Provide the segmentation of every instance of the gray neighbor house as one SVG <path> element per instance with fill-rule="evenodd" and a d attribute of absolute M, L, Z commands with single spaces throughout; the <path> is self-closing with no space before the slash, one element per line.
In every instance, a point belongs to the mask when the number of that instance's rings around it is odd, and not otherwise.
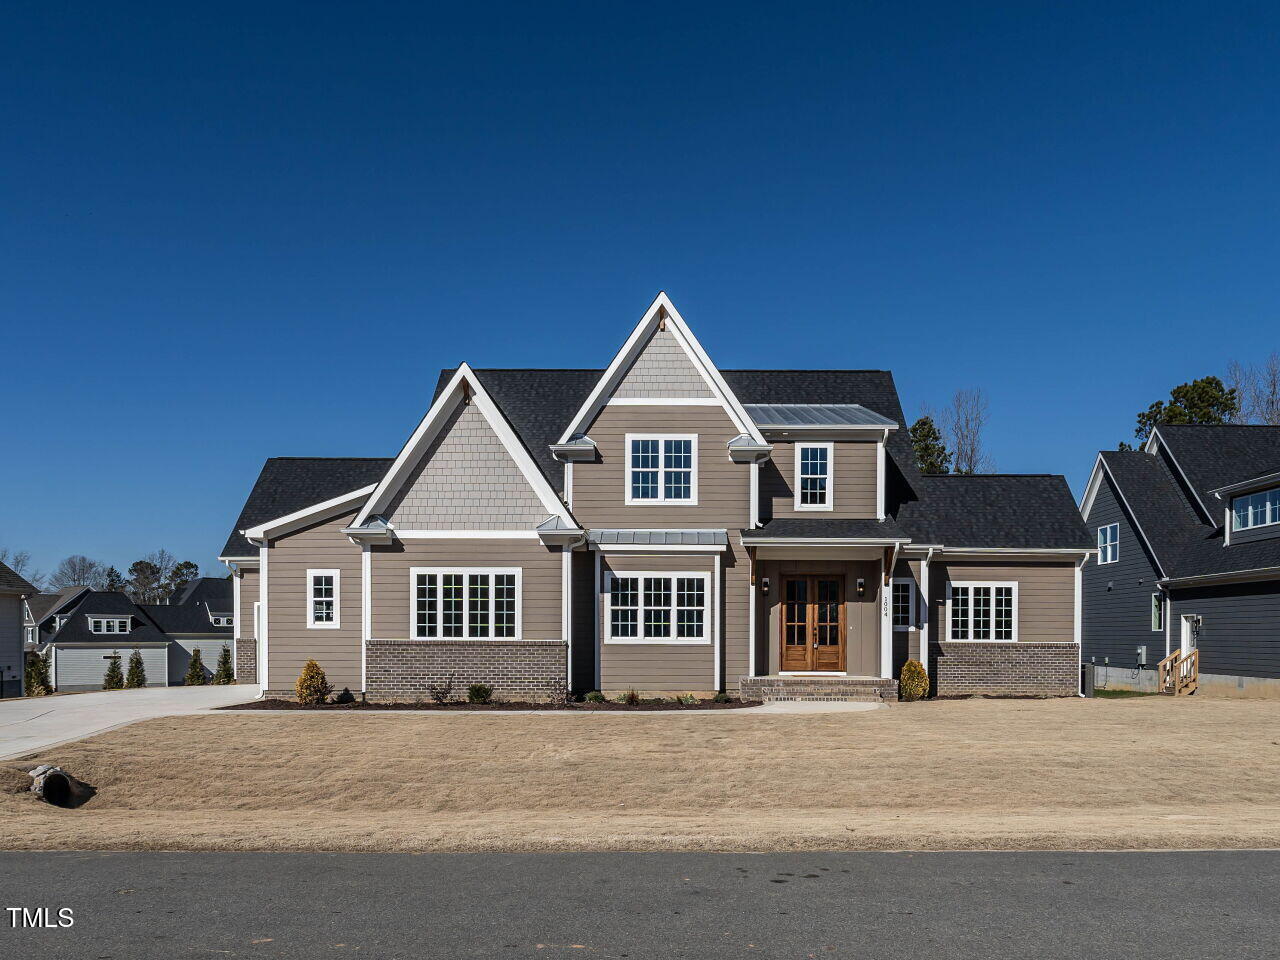
<path fill-rule="evenodd" d="M 1159 425 L 1140 451 L 1104 451 L 1099 455 L 1081 502 L 1081 513 L 1096 539 L 1099 554 L 1084 570 L 1083 657 L 1102 668 L 1098 680 L 1118 688 L 1155 689 L 1157 663 L 1175 651 L 1198 650 L 1200 687 L 1218 694 L 1280 696 L 1280 426 L 1212 425 Z"/>
<path fill-rule="evenodd" d="M 605 369 L 477 369 L 465 364 L 440 372 L 431 405 L 394 458 L 269 458 L 253 486 L 219 556 L 234 573 L 236 677 L 288 695 L 307 658 L 318 660 L 334 686 L 380 699 L 423 699 L 433 684 L 484 682 L 506 699 L 634 690 L 657 695 L 723 692 L 765 699 L 893 697 L 900 668 L 908 657 L 923 659 L 939 694 L 1076 695 L 1079 685 L 1081 573 L 1095 547 L 1063 477 L 1047 475 L 921 476 L 915 465 L 893 376 L 882 370 L 720 370 L 665 294 L 657 296 Z"/>
<path fill-rule="evenodd" d="M 35 594 L 35 587 L 6 565 L 0 562 L 0 697 L 11 697 L 22 696 L 24 692 L 24 656 L 23 611 L 25 598 Z"/>

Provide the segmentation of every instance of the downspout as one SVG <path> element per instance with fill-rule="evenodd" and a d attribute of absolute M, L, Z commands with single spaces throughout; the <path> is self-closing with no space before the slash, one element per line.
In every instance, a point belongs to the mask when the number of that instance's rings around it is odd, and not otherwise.
<path fill-rule="evenodd" d="M 573 551 L 587 542 L 588 537 L 586 531 L 575 541 L 565 544 L 562 549 L 562 633 L 566 648 L 566 694 L 571 694 L 573 687 L 573 634 L 572 581 L 572 563 Z"/>

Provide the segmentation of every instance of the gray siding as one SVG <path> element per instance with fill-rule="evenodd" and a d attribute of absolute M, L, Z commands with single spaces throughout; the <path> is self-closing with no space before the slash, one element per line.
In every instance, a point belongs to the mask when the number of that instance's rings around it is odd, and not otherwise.
<path fill-rule="evenodd" d="M 1280 678 L 1280 580 L 1173 591 L 1172 644 L 1175 649 L 1180 646 L 1181 615 L 1195 614 L 1203 618 L 1198 644 L 1201 673 L 1254 677 Z"/>
<path fill-rule="evenodd" d="M 1119 525 L 1119 558 L 1115 563 L 1099 565 L 1094 557 L 1088 560 L 1083 570 L 1083 597 L 1082 655 L 1086 663 L 1092 656 L 1100 665 L 1106 657 L 1112 666 L 1131 667 L 1135 665 L 1138 645 L 1148 646 L 1148 664 L 1153 667 L 1165 654 L 1165 634 L 1151 630 L 1150 595 L 1157 592 L 1158 571 L 1121 504 L 1109 477 L 1104 476 L 1085 523 L 1091 534 L 1096 537 L 1097 528 L 1114 523 Z"/>
<path fill-rule="evenodd" d="M 100 647 L 57 647 L 56 684 L 58 692 L 96 690 L 103 690 L 103 679 L 109 663 L 108 659 L 114 652 L 120 655 L 122 671 L 127 672 L 128 661 L 133 648 L 128 646 L 114 647 L 104 645 Z M 149 687 L 165 686 L 168 674 L 168 651 L 163 647 L 146 647 L 141 649 Z"/>
<path fill-rule="evenodd" d="M 613 395 L 624 398 L 706 398 L 714 395 L 671 331 L 656 331 L 623 377 Z"/>
<path fill-rule="evenodd" d="M 415 530 L 494 529 L 530 529 L 547 518 L 548 513 L 476 404 L 460 405 L 449 418 L 441 434 L 428 449 L 387 512 L 389 518 L 401 529 Z"/>
<path fill-rule="evenodd" d="M 24 670 L 23 639 L 24 626 L 23 617 L 23 601 L 18 595 L 0 595 L 0 667 L 4 680 L 1 692 L 4 696 L 21 696 Z"/>
<path fill-rule="evenodd" d="M 775 447 L 771 459 L 760 465 L 760 507 L 762 520 L 787 517 L 843 519 L 875 518 L 877 514 L 877 443 L 835 441 L 832 477 L 833 507 L 830 511 L 796 510 L 794 485 L 795 469 L 795 444 L 770 438 Z"/>
<path fill-rule="evenodd" d="M 200 649 L 202 662 L 205 668 L 206 678 L 211 678 L 216 667 L 222 648 L 231 648 L 231 641 L 223 638 L 174 637 L 170 646 L 168 662 L 168 676 L 170 685 L 179 684 L 183 682 L 190 664 L 191 652 L 195 649 Z"/>

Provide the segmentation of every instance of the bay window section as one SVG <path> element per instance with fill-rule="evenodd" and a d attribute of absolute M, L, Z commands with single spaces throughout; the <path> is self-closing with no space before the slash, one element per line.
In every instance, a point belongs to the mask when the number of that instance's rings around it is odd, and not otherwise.
<path fill-rule="evenodd" d="M 948 598 L 948 639 L 955 641 L 1010 642 L 1017 640 L 1017 583 L 951 583 Z"/>
<path fill-rule="evenodd" d="M 606 583 L 605 643 L 699 644 L 708 642 L 709 576 L 705 573 L 667 573 L 630 572 L 623 574 L 609 574 Z"/>
<path fill-rule="evenodd" d="M 519 568 L 459 569 L 437 568 L 412 568 L 410 572 L 412 604 L 411 619 L 411 636 L 418 639 L 520 639 L 520 572 Z"/>
<path fill-rule="evenodd" d="M 626 439 L 627 449 L 626 504 L 666 503 L 697 504 L 697 435 L 629 435 Z"/>

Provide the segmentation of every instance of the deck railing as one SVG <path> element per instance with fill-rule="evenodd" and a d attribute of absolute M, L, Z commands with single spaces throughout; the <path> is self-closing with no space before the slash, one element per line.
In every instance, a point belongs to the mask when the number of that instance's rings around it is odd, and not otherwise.
<path fill-rule="evenodd" d="M 1193 649 L 1184 654 L 1180 649 L 1174 651 L 1158 663 L 1158 677 L 1159 693 L 1176 696 L 1193 694 L 1198 687 L 1199 649 Z"/>

